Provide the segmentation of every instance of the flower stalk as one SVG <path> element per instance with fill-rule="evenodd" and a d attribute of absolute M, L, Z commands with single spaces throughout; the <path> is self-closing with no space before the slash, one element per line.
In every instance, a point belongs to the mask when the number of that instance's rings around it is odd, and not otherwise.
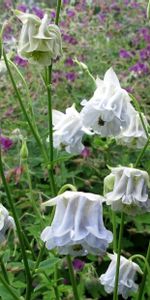
<path fill-rule="evenodd" d="M 145 264 L 144 271 L 142 279 L 140 286 L 139 292 L 137 296 L 137 300 L 142 300 L 143 298 L 144 289 L 146 281 L 147 273 L 148 273 L 147 262 L 149 267 L 150 259 L 150 241 L 148 247 L 147 252 Z"/>
<path fill-rule="evenodd" d="M 67 255 L 67 259 L 69 271 L 71 282 L 73 290 L 74 298 L 74 300 L 80 300 L 78 293 L 77 286 L 77 285 L 74 272 L 72 263 L 70 255 Z"/>
<path fill-rule="evenodd" d="M 121 221 L 119 235 L 118 248 L 117 259 L 116 270 L 115 281 L 115 285 L 113 297 L 113 300 L 117 300 L 118 298 L 118 287 L 119 275 L 120 259 L 121 252 L 122 238 L 123 234 L 124 222 L 125 215 L 123 211 L 121 214 Z"/>

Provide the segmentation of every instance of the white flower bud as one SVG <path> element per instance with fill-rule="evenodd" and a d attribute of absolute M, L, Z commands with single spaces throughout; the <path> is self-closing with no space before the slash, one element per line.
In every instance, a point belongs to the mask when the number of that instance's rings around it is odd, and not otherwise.
<path fill-rule="evenodd" d="M 48 66 L 51 65 L 51 60 L 60 57 L 62 54 L 62 47 L 61 34 L 58 26 L 53 24 L 48 24 L 48 15 L 45 14 L 42 20 L 38 17 L 27 13 L 23 13 L 19 11 L 15 11 L 16 16 L 20 19 L 23 24 L 20 36 L 18 48 L 18 54 L 22 57 L 28 59 L 32 63 L 37 63 L 44 66 Z"/>

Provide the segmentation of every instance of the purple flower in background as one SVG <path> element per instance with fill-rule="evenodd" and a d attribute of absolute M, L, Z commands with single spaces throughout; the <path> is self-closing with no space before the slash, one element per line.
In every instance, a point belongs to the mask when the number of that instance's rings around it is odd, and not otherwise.
<path fill-rule="evenodd" d="M 72 36 L 68 34 L 62 34 L 64 41 L 68 42 L 69 44 L 76 45 L 77 44 L 77 40 Z"/>
<path fill-rule="evenodd" d="M 119 52 L 119 56 L 122 58 L 128 59 L 132 57 L 132 54 L 128 51 L 124 49 L 121 49 Z"/>
<path fill-rule="evenodd" d="M 39 7 L 33 6 L 32 8 L 32 12 L 41 19 L 44 17 L 44 13 Z"/>
<path fill-rule="evenodd" d="M 2 149 L 5 151 L 9 150 L 12 146 L 13 145 L 13 141 L 9 138 L 8 137 L 0 136 L 0 146 L 2 146 Z"/>
<path fill-rule="evenodd" d="M 134 72 L 138 75 L 143 75 L 148 73 L 149 72 L 149 68 L 148 65 L 139 61 L 137 63 L 129 68 L 129 70 Z"/>
<path fill-rule="evenodd" d="M 102 23 L 104 23 L 106 20 L 106 14 L 103 13 L 99 13 L 98 16 L 99 21 Z"/>
<path fill-rule="evenodd" d="M 73 66 L 74 64 L 74 63 L 71 57 L 68 57 L 65 61 L 65 65 L 68 66 Z"/>
<path fill-rule="evenodd" d="M 67 16 L 72 18 L 73 17 L 75 16 L 75 11 L 72 9 L 67 9 L 66 12 Z"/>
<path fill-rule="evenodd" d="M 17 7 L 17 9 L 25 13 L 27 11 L 27 7 L 26 4 L 22 3 L 23 4 L 19 4 Z"/>
<path fill-rule="evenodd" d="M 82 150 L 81 155 L 84 159 L 85 159 L 89 157 L 90 156 L 90 152 L 89 148 L 86 147 Z"/>
<path fill-rule="evenodd" d="M 12 7 L 12 0 L 4 0 L 4 7 L 7 9 Z"/>
<path fill-rule="evenodd" d="M 117 12 L 120 12 L 121 8 L 116 4 L 118 3 L 113 3 L 110 5 L 110 9 L 111 9 Z"/>
<path fill-rule="evenodd" d="M 67 72 L 65 75 L 65 76 L 67 80 L 72 82 L 75 81 L 76 77 L 76 74 L 73 72 Z"/>
<path fill-rule="evenodd" d="M 14 58 L 14 62 L 18 65 L 22 67 L 26 67 L 28 63 L 28 61 L 22 58 L 18 55 L 17 54 Z"/>
<path fill-rule="evenodd" d="M 139 52 L 141 60 L 147 60 L 150 56 L 150 51 L 148 47 L 146 48 L 139 51 L 141 52 Z"/>
<path fill-rule="evenodd" d="M 74 259 L 73 262 L 73 266 L 74 270 L 79 271 L 81 271 L 84 267 L 85 264 L 82 260 L 78 259 Z"/>
<path fill-rule="evenodd" d="M 52 10 L 50 14 L 50 15 L 53 20 L 54 18 L 55 20 L 56 14 L 55 10 Z"/>
<path fill-rule="evenodd" d="M 4 40 L 10 40 L 12 37 L 12 28 L 8 23 L 5 27 L 5 29 L 3 35 Z"/>
<path fill-rule="evenodd" d="M 70 0 L 63 0 L 63 3 L 64 5 L 69 4 Z"/>
<path fill-rule="evenodd" d="M 63 280 L 63 284 L 66 285 L 70 284 L 69 283 L 68 279 L 64 278 Z"/>

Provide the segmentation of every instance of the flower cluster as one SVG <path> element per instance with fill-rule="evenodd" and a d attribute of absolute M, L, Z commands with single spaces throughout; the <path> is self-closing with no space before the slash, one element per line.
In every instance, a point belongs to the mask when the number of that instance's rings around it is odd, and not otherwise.
<path fill-rule="evenodd" d="M 18 54 L 23 58 L 28 59 L 32 63 L 37 63 L 40 65 L 46 66 L 51 65 L 52 59 L 56 59 L 62 55 L 62 51 L 61 34 L 58 26 L 53 24 L 49 24 L 48 16 L 46 13 L 42 19 L 42 20 L 37 16 L 28 13 L 24 13 L 20 11 L 15 11 L 16 15 L 23 24 L 20 36 L 18 47 Z"/>
<path fill-rule="evenodd" d="M 89 134 L 97 134 L 103 137 L 114 137 L 117 143 L 132 147 L 141 148 L 147 143 L 147 136 L 145 130 L 148 126 L 145 116 L 142 116 L 144 124 L 144 128 L 138 113 L 132 105 L 131 98 L 125 89 L 121 88 L 118 78 L 111 67 L 106 73 L 103 80 L 97 78 L 96 83 L 97 87 L 90 101 L 84 100 L 80 103 L 83 107 L 79 114 L 76 110 L 74 106 L 66 110 L 66 115 L 58 111 L 53 111 L 54 137 L 54 147 L 60 149 L 60 146 L 64 146 L 66 151 L 70 153 L 82 153 L 84 146 L 80 143 L 84 133 Z"/>

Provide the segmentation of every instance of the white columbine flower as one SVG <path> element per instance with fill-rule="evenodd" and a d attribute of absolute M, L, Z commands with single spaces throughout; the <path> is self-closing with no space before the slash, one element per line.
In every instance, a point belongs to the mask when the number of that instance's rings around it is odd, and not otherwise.
<path fill-rule="evenodd" d="M 54 218 L 52 224 L 44 229 L 41 235 L 41 239 L 46 243 L 46 247 L 50 250 L 56 247 L 59 253 L 63 255 L 69 254 L 74 256 L 87 255 L 88 253 L 92 253 L 96 255 L 102 255 L 105 253 L 109 243 L 112 241 L 112 233 L 105 228 L 103 222 L 102 207 L 102 203 L 104 200 L 104 198 L 96 194 L 80 192 L 67 191 L 62 194 L 46 202 L 46 205 L 56 205 L 56 209 Z"/>
<path fill-rule="evenodd" d="M 129 147 L 132 147 L 140 149 L 143 148 L 147 141 L 147 137 L 141 121 L 139 114 L 136 110 L 134 110 L 132 106 L 129 106 L 129 123 L 127 128 L 123 131 L 121 133 L 117 138 L 116 136 L 116 141 L 121 144 L 126 145 Z M 143 119 L 146 129 L 148 124 L 145 116 L 143 114 Z"/>
<path fill-rule="evenodd" d="M 115 73 L 111 67 L 105 74 L 104 80 L 100 80 L 99 78 L 96 80 L 97 88 L 93 96 L 89 101 L 83 100 L 81 104 L 85 107 L 81 110 L 81 114 L 83 121 L 84 126 L 92 130 L 96 133 L 104 137 L 111 136 L 116 136 L 120 134 L 121 130 L 127 127 L 129 121 L 128 108 L 128 104 L 130 104 L 130 98 L 128 94 L 125 90 L 121 88 L 119 81 Z"/>
<path fill-rule="evenodd" d="M 129 295 L 133 292 L 137 292 L 138 288 L 138 286 L 135 282 L 136 275 L 136 271 L 142 274 L 142 270 L 140 269 L 139 265 L 129 260 L 122 256 L 120 258 L 119 281 L 118 282 L 118 295 L 122 295 L 123 299 L 127 299 Z M 108 255 L 111 260 L 111 262 L 105 274 L 100 275 L 100 281 L 103 286 L 104 284 L 104 288 L 107 293 L 113 293 L 115 284 L 116 265 L 117 261 L 117 254 L 115 253 L 113 254 L 108 254 Z"/>
<path fill-rule="evenodd" d="M 5 239 L 5 234 L 6 230 L 10 229 L 11 228 L 15 228 L 15 226 L 14 219 L 10 216 L 9 215 L 9 214 L 6 208 L 1 204 L 0 205 L 0 243 L 4 241 Z"/>
<path fill-rule="evenodd" d="M 142 171 L 138 169 L 125 167 L 117 167 L 111 169 L 111 174 L 107 176 L 104 180 L 104 193 L 106 200 L 106 204 L 111 205 L 112 209 L 116 211 L 122 211 L 122 210 L 128 214 L 135 215 L 143 212 L 150 211 L 150 200 L 148 197 L 148 187 L 150 186 L 149 177 L 148 173 L 146 171 Z"/>
<path fill-rule="evenodd" d="M 53 24 L 49 24 L 48 16 L 49 15 L 45 14 L 42 20 L 38 17 L 34 15 L 14 10 L 16 15 L 20 19 L 23 24 L 20 36 L 18 48 L 18 54 L 22 57 L 28 59 L 32 63 L 37 63 L 41 65 L 46 66 L 51 65 L 51 60 L 56 58 L 62 55 L 62 49 L 61 34 L 58 26 Z"/>
<path fill-rule="evenodd" d="M 55 110 L 53 110 L 52 115 L 54 128 L 53 126 L 54 134 L 53 133 L 54 144 L 54 148 L 60 149 L 63 148 L 69 153 L 81 153 L 84 148 L 84 147 L 81 141 L 84 133 L 85 132 L 83 127 L 82 122 L 80 115 L 75 108 L 75 107 L 74 103 L 72 106 L 66 109 L 66 113 L 63 113 L 59 111 Z M 49 139 L 48 137 L 47 142 Z"/>

